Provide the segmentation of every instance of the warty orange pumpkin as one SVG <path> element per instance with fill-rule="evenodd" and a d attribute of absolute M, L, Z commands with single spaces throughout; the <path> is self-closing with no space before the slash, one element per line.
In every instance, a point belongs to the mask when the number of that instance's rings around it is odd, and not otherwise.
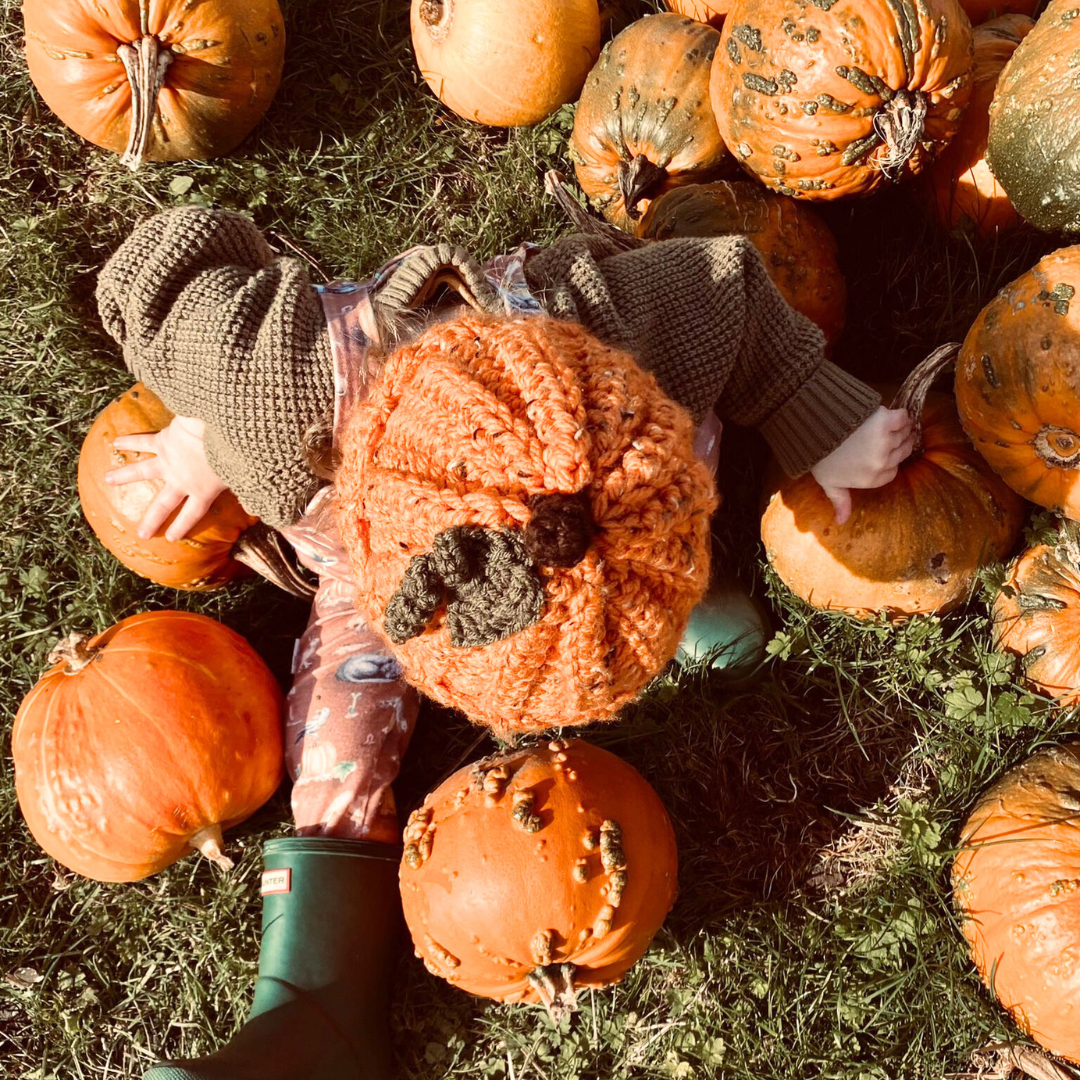
<path fill-rule="evenodd" d="M 29 76 L 46 103 L 68 127 L 94 144 L 122 155 L 122 161 L 135 170 L 145 160 L 168 161 L 216 157 L 235 148 L 264 115 L 280 83 L 284 53 L 284 24 L 277 0 L 145 0 L 105 5 L 92 0 L 22 0 Z"/>
<path fill-rule="evenodd" d="M 305 598 L 313 596 L 313 588 L 293 567 L 277 534 L 246 512 L 231 491 L 223 492 L 200 521 L 179 541 L 166 540 L 165 533 L 174 513 L 149 540 L 138 537 L 137 526 L 162 485 L 161 480 L 145 480 L 119 485 L 105 483 L 106 473 L 145 456 L 139 452 L 118 450 L 113 443 L 118 436 L 160 431 L 174 416 L 150 389 L 139 382 L 112 401 L 97 417 L 83 440 L 78 465 L 78 490 L 84 517 L 104 547 L 131 571 L 164 586 L 193 591 L 216 589 L 253 569 L 289 593 Z"/>
<path fill-rule="evenodd" d="M 437 98 L 458 115 L 481 124 L 497 126 L 533 125 L 576 97 L 600 50 L 600 16 L 597 0 L 411 0 L 411 39 L 419 71 Z"/>
<path fill-rule="evenodd" d="M 985 22 L 974 29 L 973 92 L 959 131 L 922 178 L 922 194 L 945 229 L 957 228 L 966 219 L 971 222 L 978 234 L 986 238 L 1021 224 L 1023 220 L 1010 201 L 1005 190 L 994 177 L 986 160 L 986 147 L 990 121 L 989 108 L 1002 70 L 1020 42 L 1034 26 L 1034 21 L 1025 15 L 1011 14 Z"/>
<path fill-rule="evenodd" d="M 1075 523 L 1063 522 L 1055 542 L 1037 545 L 1025 551 L 1013 562 L 992 606 L 994 649 L 1018 656 L 1025 681 L 1035 690 L 1056 699 L 1063 708 L 1080 704 L 1080 533 Z"/>
<path fill-rule="evenodd" d="M 101 881 L 134 881 L 158 872 L 196 848 L 224 867 L 232 866 L 222 851 L 222 832 L 250 816 L 273 794 L 283 775 L 281 692 L 268 667 L 243 637 L 207 616 L 175 611 L 158 611 L 130 617 L 89 640 L 77 635 L 65 640 L 49 658 L 52 664 L 22 702 L 14 723 L 12 742 L 17 798 L 30 832 L 46 852 L 73 872 Z"/>
<path fill-rule="evenodd" d="M 971 90 L 971 24 L 955 0 L 734 0 L 726 17 L 711 76 L 712 108 L 725 143 L 742 166 L 773 190 L 799 198 L 830 199 L 868 194 L 925 168 L 956 133 Z"/>
<path fill-rule="evenodd" d="M 1080 245 L 1054 251 L 999 292 L 983 309 L 966 335 L 956 369 L 956 399 L 964 429 L 986 461 L 1012 488 L 1031 501 L 1072 519 L 1080 519 L 1080 303 L 1072 302 L 1080 282 Z"/>
<path fill-rule="evenodd" d="M 964 436 L 951 396 L 927 391 L 936 374 L 950 362 L 957 346 L 946 346 L 932 354 L 906 380 L 891 407 L 909 409 L 920 433 L 920 443 L 890 483 L 876 489 L 852 490 L 852 513 L 844 525 L 837 525 L 832 504 L 811 473 L 795 479 L 774 475 L 766 496 L 760 529 L 769 561 L 786 586 L 813 606 L 866 618 L 882 613 L 893 620 L 916 614 L 944 613 L 962 603 L 969 595 L 979 567 L 1007 556 L 1015 543 L 1024 517 L 1024 502 L 993 473 Z"/>
<path fill-rule="evenodd" d="M 812 208 L 771 192 L 751 180 L 717 181 L 707 184 L 694 184 L 672 189 L 653 201 L 637 226 L 637 236 L 658 240 L 676 237 L 746 235 L 761 254 L 769 274 L 786 301 L 822 329 L 829 347 L 834 346 L 845 324 L 846 284 L 838 263 L 836 242 L 827 225 Z"/>
<path fill-rule="evenodd" d="M 404 914 L 417 952 L 429 970 L 472 994 L 504 1001 L 544 1002 L 553 1013 L 573 1007 L 576 988 L 605 986 L 618 982 L 646 950 L 674 902 L 677 890 L 677 853 L 672 827 L 657 793 L 635 769 L 616 755 L 578 739 L 496 754 L 457 772 L 431 793 L 408 820 L 400 878 Z"/>
<path fill-rule="evenodd" d="M 605 45 L 581 92 L 567 154 L 574 163 L 577 180 L 592 203 L 610 222 L 631 231 L 652 198 L 676 186 L 710 179 L 733 165 L 718 131 L 709 97 L 710 66 L 721 36 L 714 28 L 677 14 L 663 13 L 637 20 Z"/>
<path fill-rule="evenodd" d="M 1042 749 L 1007 773 L 981 795 L 962 828 L 959 849 L 952 868 L 954 902 L 963 918 L 962 929 L 982 979 L 1025 1032 L 1050 1051 L 1080 1064 L 1080 741 Z"/>

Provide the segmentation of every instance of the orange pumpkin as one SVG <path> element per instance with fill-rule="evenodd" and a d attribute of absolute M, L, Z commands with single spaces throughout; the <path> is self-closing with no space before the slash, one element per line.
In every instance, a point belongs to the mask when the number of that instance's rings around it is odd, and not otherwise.
<path fill-rule="evenodd" d="M 676 237 L 746 235 L 762 254 L 768 273 L 787 302 L 821 328 L 829 346 L 836 344 L 845 322 L 846 284 L 837 260 L 837 245 L 827 225 L 811 208 L 772 193 L 750 180 L 738 181 L 718 181 L 705 185 L 690 185 L 671 190 L 653 201 L 636 229 L 639 236 L 659 240 Z"/>
<path fill-rule="evenodd" d="M 600 17 L 597 0 L 411 0 L 411 39 L 420 73 L 439 100 L 461 117 L 486 125 L 517 126 L 535 124 L 563 104 L 575 99 L 600 51 Z"/>
<path fill-rule="evenodd" d="M 774 477 L 760 526 L 768 560 L 785 584 L 813 606 L 866 618 L 882 612 L 893 620 L 920 613 L 943 613 L 963 602 L 971 591 L 978 568 L 1007 556 L 1016 541 L 1024 517 L 1024 504 L 984 463 L 965 437 L 949 395 L 926 392 L 935 375 L 952 359 L 954 345 L 936 351 L 906 379 L 892 407 L 909 409 L 921 433 L 921 446 L 901 465 L 895 480 L 877 489 L 852 490 L 852 513 L 844 526 L 836 523 L 832 504 L 811 473 L 796 479 Z"/>
<path fill-rule="evenodd" d="M 1043 749 L 1003 776 L 980 797 L 962 829 L 960 848 L 952 869 L 954 900 L 963 918 L 962 928 L 981 976 L 1020 1027 L 1051 1052 L 1080 1064 L 1080 799 L 1080 740 Z"/>
<path fill-rule="evenodd" d="M 156 0 L 104 5 L 93 0 L 23 0 L 29 77 L 47 104 L 67 126 L 96 145 L 123 155 L 123 162 L 136 169 L 144 160 L 163 161 L 210 158 L 229 152 L 243 140 L 265 113 L 280 83 L 284 52 L 284 24 L 277 0 Z"/>
<path fill-rule="evenodd" d="M 112 486 L 103 479 L 108 471 L 148 456 L 137 452 L 117 450 L 113 444 L 118 436 L 162 430 L 174 416 L 155 395 L 140 383 L 119 396 L 99 414 L 83 441 L 78 466 L 78 491 L 85 518 L 104 546 L 132 571 L 161 585 L 200 592 L 220 587 L 249 570 L 232 556 L 240 536 L 259 519 L 248 514 L 231 492 L 223 492 L 197 526 L 181 541 L 166 540 L 164 533 L 175 512 L 152 539 L 142 540 L 136 533 L 137 525 L 164 482 L 156 479 Z"/>
<path fill-rule="evenodd" d="M 23 701 L 14 722 L 12 745 L 18 802 L 31 833 L 48 854 L 76 873 L 101 881 L 134 881 L 156 873 L 196 848 L 223 866 L 232 866 L 221 850 L 222 831 L 246 819 L 272 796 L 282 776 L 282 694 L 270 670 L 243 637 L 206 616 L 172 610 L 133 615 L 88 641 L 74 635 L 49 656 L 56 666 L 44 674 Z"/>
<path fill-rule="evenodd" d="M 1080 283 L 1080 245 L 1057 250 L 1003 289 L 980 313 L 965 338 L 956 370 L 956 400 L 965 430 L 987 462 L 1011 487 L 1026 498 L 1063 516 L 1080 519 L 1080 316 L 1080 303 L 1071 302 Z"/>
<path fill-rule="evenodd" d="M 594 207 L 617 226 L 630 230 L 654 197 L 676 186 L 709 179 L 732 163 L 718 132 L 708 93 L 710 66 L 721 36 L 715 29 L 677 14 L 663 13 L 635 21 L 606 45 L 582 90 L 569 143 L 569 158 L 574 162 L 577 179 Z"/>
<path fill-rule="evenodd" d="M 677 852 L 671 824 L 656 793 L 635 769 L 615 755 L 580 740 L 500 753 L 458 771 L 429 795 L 407 823 L 400 881 L 404 913 L 416 950 L 429 970 L 470 993 L 502 1001 L 544 1001 L 550 1009 L 572 1008 L 575 988 L 617 983 L 646 950 L 674 902 L 677 889 Z"/>
<path fill-rule="evenodd" d="M 723 42 L 713 62 L 711 89 L 713 108 L 723 139 L 744 168 L 780 194 L 826 200 L 866 194 L 924 169 L 956 133 L 971 90 L 971 24 L 955 0 L 833 0 L 809 3 L 804 0 L 734 0 L 724 23 Z"/>
<path fill-rule="evenodd" d="M 993 605 L 994 648 L 1019 657 L 1026 682 L 1038 691 L 1056 699 L 1064 708 L 1080 704 L 1080 539 L 1075 526 L 1065 522 L 1054 544 L 1041 544 L 1025 551 L 1012 564 Z"/>
<path fill-rule="evenodd" d="M 960 4 L 973 25 L 981 24 L 1010 14 L 1019 14 L 1033 19 L 1041 0 L 960 0 Z"/>
<path fill-rule="evenodd" d="M 709 23 L 719 28 L 731 4 L 731 0 L 666 0 L 667 7 L 672 11 L 686 16 L 697 21 Z"/>
<path fill-rule="evenodd" d="M 1025 15 L 1011 14 L 986 22 L 973 31 L 974 48 L 973 93 L 958 133 L 923 177 L 922 192 L 924 199 L 933 209 L 939 222 L 947 229 L 955 228 L 967 217 L 979 234 L 987 238 L 1020 224 L 1023 220 L 1012 205 L 1003 187 L 995 179 L 985 158 L 990 119 L 989 109 L 1001 71 L 1019 43 L 1035 24 Z"/>

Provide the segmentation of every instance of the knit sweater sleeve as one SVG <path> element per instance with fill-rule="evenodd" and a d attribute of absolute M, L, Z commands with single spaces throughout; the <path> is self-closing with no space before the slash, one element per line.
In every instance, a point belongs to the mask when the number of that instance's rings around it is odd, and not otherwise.
<path fill-rule="evenodd" d="M 560 241 L 534 256 L 525 266 L 531 287 L 540 291 L 552 315 L 578 320 L 604 341 L 630 351 L 699 422 L 714 407 L 722 418 L 760 429 L 786 472 L 794 476 L 804 473 L 844 441 L 881 404 L 878 393 L 824 358 L 822 332 L 785 302 L 773 284 L 755 247 L 744 237 L 685 238 L 646 243 L 614 251 L 603 238 L 575 236 Z"/>
<path fill-rule="evenodd" d="M 105 265 L 98 279 L 97 302 L 106 331 L 122 346 L 124 361 L 134 377 L 152 389 L 174 413 L 204 420 L 208 463 L 248 510 L 276 528 L 292 523 L 320 483 L 304 464 L 301 449 L 303 433 L 333 405 L 333 360 L 321 307 L 300 260 L 275 257 L 257 228 L 240 214 L 189 207 L 163 212 L 141 223 Z"/>

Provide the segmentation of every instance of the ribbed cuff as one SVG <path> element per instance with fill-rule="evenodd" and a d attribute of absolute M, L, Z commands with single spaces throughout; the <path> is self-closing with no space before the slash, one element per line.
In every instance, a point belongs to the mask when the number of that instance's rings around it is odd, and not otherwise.
<path fill-rule="evenodd" d="M 869 386 L 830 362 L 823 361 L 797 391 L 759 427 L 774 452 L 781 467 L 792 478 L 805 473 L 835 449 L 865 421 L 881 404 L 881 395 Z"/>

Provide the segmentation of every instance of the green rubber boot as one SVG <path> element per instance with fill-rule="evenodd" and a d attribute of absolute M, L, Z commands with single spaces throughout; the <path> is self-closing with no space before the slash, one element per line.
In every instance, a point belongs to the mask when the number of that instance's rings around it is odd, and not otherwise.
<path fill-rule="evenodd" d="M 765 656 L 765 648 L 769 635 L 769 624 L 763 609 L 747 592 L 738 580 L 728 575 L 717 575 L 711 582 L 704 599 L 693 609 L 676 656 L 682 664 L 705 662 L 712 670 L 722 673 L 725 680 L 735 684 L 747 683 L 761 670 Z"/>
<path fill-rule="evenodd" d="M 401 917 L 397 875 L 399 851 L 389 844 L 318 837 L 291 837 L 268 841 L 264 846 L 263 919 L 259 969 L 252 1008 L 244 1026 L 224 1048 L 205 1058 L 158 1063 L 144 1074 L 144 1080 L 387 1080 L 392 1074 L 392 1050 L 388 1014 L 390 983 Z"/>

